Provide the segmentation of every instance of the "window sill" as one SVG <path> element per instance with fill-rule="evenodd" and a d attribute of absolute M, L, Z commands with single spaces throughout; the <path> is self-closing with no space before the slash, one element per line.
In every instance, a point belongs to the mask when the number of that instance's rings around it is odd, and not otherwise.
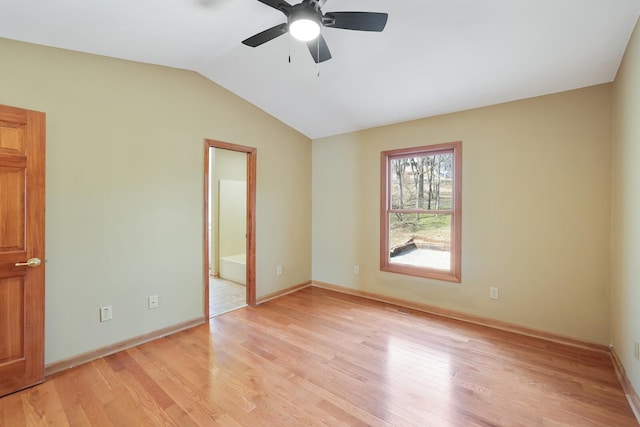
<path fill-rule="evenodd" d="M 404 265 L 390 264 L 384 264 L 379 268 L 383 271 L 419 277 L 436 280 L 460 283 L 461 281 L 461 276 L 459 272 L 451 271 L 445 271 L 420 267 L 416 267 Z"/>

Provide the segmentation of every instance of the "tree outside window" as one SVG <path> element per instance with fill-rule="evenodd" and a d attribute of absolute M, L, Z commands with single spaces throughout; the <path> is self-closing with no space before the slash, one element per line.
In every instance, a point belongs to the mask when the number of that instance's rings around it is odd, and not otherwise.
<path fill-rule="evenodd" d="M 422 147 L 394 150 L 382 152 L 381 169 L 381 270 L 456 282 L 460 282 L 461 204 L 461 142 L 456 142 Z"/>

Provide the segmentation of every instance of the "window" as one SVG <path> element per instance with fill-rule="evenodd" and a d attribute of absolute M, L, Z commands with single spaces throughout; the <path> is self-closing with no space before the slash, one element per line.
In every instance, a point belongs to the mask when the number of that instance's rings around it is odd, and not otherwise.
<path fill-rule="evenodd" d="M 461 282 L 461 141 L 443 144 L 381 152 L 381 251 L 380 256 L 381 270 L 441 280 Z"/>

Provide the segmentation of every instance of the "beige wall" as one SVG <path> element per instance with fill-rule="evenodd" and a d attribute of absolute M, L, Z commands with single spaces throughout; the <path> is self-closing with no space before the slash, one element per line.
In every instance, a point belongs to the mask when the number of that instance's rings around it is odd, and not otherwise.
<path fill-rule="evenodd" d="M 640 362 L 634 358 L 634 341 L 640 341 L 640 28 L 637 24 L 613 86 L 613 174 L 612 273 L 611 307 L 612 321 L 612 344 L 623 365 L 636 391 L 640 391 Z"/>
<path fill-rule="evenodd" d="M 219 189 L 218 204 L 218 217 L 219 257 L 225 257 L 246 254 L 246 217 L 247 207 L 246 202 L 247 198 L 246 185 L 246 181 L 228 180 L 218 180 Z"/>
<path fill-rule="evenodd" d="M 203 316 L 203 191 L 204 137 L 257 148 L 257 293 L 258 297 L 311 279 L 310 235 L 311 142 L 305 137 L 196 73 L 26 44 L 0 39 L 0 103 L 47 112 L 46 311 L 46 364 L 175 324 Z M 114 320 L 102 324 L 98 320 L 98 307 L 112 304 Z M 147 295 L 160 295 L 160 309 L 147 311 Z M 284 265 L 284 275 L 276 277 L 276 265 Z"/>
<path fill-rule="evenodd" d="M 313 145 L 313 279 L 320 281 L 478 315 L 602 344 L 609 344 L 610 334 L 609 322 L 610 160 L 610 84 L 594 87 L 316 140 Z M 397 148 L 425 145 L 463 140 L 462 284 L 454 284 L 379 271 L 379 193 L 380 151 Z M 493 285 L 500 289 L 500 301 L 489 300 L 489 289 Z M 354 264 L 360 265 L 360 276 L 353 275 Z"/>

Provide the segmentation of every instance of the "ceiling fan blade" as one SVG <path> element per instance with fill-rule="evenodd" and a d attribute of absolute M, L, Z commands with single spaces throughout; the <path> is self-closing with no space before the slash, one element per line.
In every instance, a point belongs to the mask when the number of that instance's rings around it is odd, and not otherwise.
<path fill-rule="evenodd" d="M 288 23 L 283 23 L 270 28 L 244 40 L 241 42 L 244 44 L 251 47 L 256 47 L 263 44 L 284 34 L 288 31 Z"/>
<path fill-rule="evenodd" d="M 323 25 L 327 27 L 354 30 L 382 32 L 386 25 L 388 16 L 388 13 L 366 12 L 328 12 L 323 17 Z"/>
<path fill-rule="evenodd" d="M 307 42 L 307 46 L 316 64 L 322 62 L 329 60 L 332 57 L 327 44 L 321 33 L 316 39 Z"/>
<path fill-rule="evenodd" d="M 285 10 L 291 7 L 291 5 L 284 1 L 280 0 L 257 0 L 260 2 L 278 10 L 285 12 Z"/>

